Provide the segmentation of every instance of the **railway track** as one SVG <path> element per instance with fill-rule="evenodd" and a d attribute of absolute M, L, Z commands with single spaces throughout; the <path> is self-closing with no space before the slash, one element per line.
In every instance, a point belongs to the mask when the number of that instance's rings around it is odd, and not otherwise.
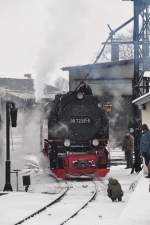
<path fill-rule="evenodd" d="M 63 225 L 66 224 L 69 220 L 73 218 L 82 210 L 93 200 L 96 198 L 97 192 L 97 188 L 96 183 L 93 182 L 93 183 L 95 187 L 95 191 L 94 189 L 93 194 L 87 202 L 84 203 L 86 204 L 82 204 L 84 205 L 80 208 L 72 215 L 59 225 Z"/>
<path fill-rule="evenodd" d="M 56 225 L 62 225 L 67 224 L 67 222 L 73 218 L 82 210 L 93 200 L 95 199 L 97 192 L 97 188 L 96 183 L 92 181 L 88 182 L 78 182 L 74 181 L 74 182 L 69 181 L 68 183 L 67 181 L 67 188 L 61 196 L 45 206 L 40 209 L 34 213 L 14 224 L 15 225 L 23 224 L 24 225 L 29 225 L 33 224 L 40 225 L 42 224 L 47 225 L 51 224 Z"/>
<path fill-rule="evenodd" d="M 44 211 L 51 206 L 55 204 L 61 200 L 66 194 L 68 190 L 68 188 L 66 188 L 62 194 L 54 200 L 50 202 L 50 203 L 41 208 L 28 216 L 20 220 L 16 223 L 14 225 L 24 224 L 24 223 L 32 218 L 37 215 L 38 215 Z"/>

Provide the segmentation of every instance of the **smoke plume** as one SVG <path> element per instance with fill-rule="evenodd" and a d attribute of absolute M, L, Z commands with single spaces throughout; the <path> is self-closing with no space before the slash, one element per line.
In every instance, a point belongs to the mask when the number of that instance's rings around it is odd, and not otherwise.
<path fill-rule="evenodd" d="M 44 83 L 49 83 L 53 84 L 56 79 L 62 75 L 60 68 L 67 64 L 71 64 L 71 59 L 76 58 L 81 58 L 80 54 L 82 50 L 75 47 L 78 45 L 82 45 L 85 39 L 85 33 L 83 36 L 83 31 L 87 25 L 88 21 L 87 20 L 88 16 L 87 11 L 88 6 L 88 2 L 78 0 L 74 1 L 66 0 L 62 0 L 60 1 L 56 0 L 54 1 L 50 1 L 47 8 L 47 21 L 45 25 L 45 42 L 39 50 L 39 54 L 37 60 L 35 68 L 36 72 L 36 80 L 35 82 L 36 96 L 38 100 L 42 95 L 43 90 L 44 86 Z M 82 33 L 79 31 L 82 30 Z"/>

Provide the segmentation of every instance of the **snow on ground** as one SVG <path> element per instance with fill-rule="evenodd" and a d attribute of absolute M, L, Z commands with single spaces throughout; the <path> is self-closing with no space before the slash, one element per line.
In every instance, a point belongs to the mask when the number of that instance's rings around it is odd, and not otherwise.
<path fill-rule="evenodd" d="M 85 208 L 74 218 L 67 222 L 67 224 L 72 225 L 110 225 L 114 224 L 121 225 L 146 225 L 150 224 L 149 213 L 149 207 L 148 207 L 150 200 L 149 183 L 149 179 L 144 178 L 142 173 L 138 174 L 130 174 L 130 169 L 124 169 L 124 166 L 112 166 L 110 174 L 107 177 L 97 180 L 96 183 L 98 187 L 98 195 L 95 201 L 93 201 Z M 22 192 L 13 192 L 6 195 L 0 196 L 0 224 L 5 225 L 13 225 L 15 221 L 17 221 L 22 218 L 30 214 L 34 211 L 47 204 L 59 195 L 65 186 L 65 184 L 56 182 L 47 172 L 45 173 L 40 170 L 36 173 L 33 168 L 32 175 L 32 184 L 30 188 L 28 193 Z M 121 202 L 112 202 L 107 196 L 107 189 L 108 177 L 112 176 L 118 179 L 122 186 L 124 192 L 123 201 Z M 49 214 L 49 216 L 42 217 L 45 222 L 41 225 L 49 224 L 47 223 L 55 224 L 54 217 Z M 68 215 L 70 209 L 63 211 L 63 206 L 64 202 L 62 200 L 62 204 L 59 210 L 61 210 L 63 214 Z M 43 194 L 43 192 L 47 192 L 52 194 Z M 29 223 L 33 225 L 37 225 L 33 222 L 33 223 Z M 73 203 L 72 205 L 68 207 L 73 207 Z M 25 224 L 28 224 L 27 220 Z M 80 189 L 78 191 L 80 194 Z"/>
<path fill-rule="evenodd" d="M 0 224 L 3 225 L 12 225 L 16 223 L 26 217 L 30 215 L 41 208 L 48 204 L 56 198 L 56 196 L 54 195 L 49 196 L 48 194 L 32 193 L 28 193 L 15 192 L 5 195 L 1 196 L 0 199 Z"/>
<path fill-rule="evenodd" d="M 69 180 L 68 184 L 70 187 L 66 195 L 63 200 L 58 203 L 60 204 L 56 204 L 49 208 L 48 208 L 40 214 L 35 217 L 33 217 L 29 222 L 29 220 L 25 222 L 25 225 L 32 225 L 34 224 L 39 225 L 43 224 L 45 225 L 49 225 L 50 223 L 54 225 L 58 225 L 62 224 L 63 221 L 65 221 L 74 214 L 88 202 L 93 196 L 93 190 L 95 190 L 95 184 L 94 186 L 93 182 L 89 182 L 85 181 L 84 184 L 81 182 L 72 181 L 71 183 Z M 76 221 L 76 224 L 80 224 L 80 223 Z"/>
<path fill-rule="evenodd" d="M 129 202 L 127 206 L 122 213 L 118 221 L 117 225 L 146 225 L 150 224 L 149 208 L 150 200 L 150 191 L 149 189 L 150 183 L 149 179 L 145 178 L 141 178 L 137 187 L 135 190 L 133 196 L 132 194 Z"/>
<path fill-rule="evenodd" d="M 131 195 L 133 194 L 133 189 L 130 187 L 136 185 L 141 175 L 138 175 L 134 174 L 130 175 L 130 169 L 126 170 L 125 171 L 124 166 L 113 166 L 110 173 L 107 177 L 102 179 L 98 182 L 99 190 L 98 196 L 97 199 L 90 204 L 87 209 L 82 212 L 78 216 L 78 218 L 72 219 L 73 220 L 68 223 L 70 225 L 76 225 L 77 223 L 77 219 L 81 222 L 78 224 L 85 225 L 100 225 L 98 224 L 105 225 L 109 225 L 116 224 L 117 221 L 122 212 L 126 206 L 129 200 Z M 108 177 L 113 177 L 118 179 L 121 185 L 124 192 L 123 201 L 121 202 L 112 202 L 110 198 L 107 197 L 107 189 Z"/>
<path fill-rule="evenodd" d="M 10 151 L 11 155 L 11 170 L 20 169 L 18 180 L 19 182 L 19 192 L 16 192 L 16 183 L 17 179 L 15 174 L 11 174 L 12 185 L 14 192 L 4 195 L 0 195 L 0 225 L 11 225 L 40 208 L 54 200 L 66 187 L 66 183 L 57 182 L 51 175 L 49 169 L 49 161 L 42 155 L 40 147 L 40 135 L 39 124 L 31 120 L 32 116 L 27 116 L 27 120 L 23 122 L 24 126 L 18 126 L 17 130 L 14 132 L 13 146 Z M 121 225 L 146 225 L 150 224 L 149 213 L 150 192 L 149 191 L 149 179 L 144 178 L 142 173 L 140 174 L 130 174 L 130 169 L 125 170 L 123 165 L 118 166 L 112 166 L 110 174 L 106 177 L 98 180 L 96 182 L 99 191 L 96 200 L 92 202 L 75 217 L 66 223 L 68 225 L 114 225 L 112 224 Z M 107 189 L 108 177 L 113 177 L 118 179 L 122 186 L 124 192 L 123 201 L 121 202 L 112 202 L 107 196 Z M 4 147 L 4 152 L 0 151 L 1 155 L 1 160 L 0 164 L 1 174 L 0 190 L 2 191 L 4 186 L 4 160 L 5 146 Z M 24 188 L 22 182 L 22 176 L 30 174 L 31 180 L 31 184 L 28 193 L 24 192 Z M 52 221 L 51 212 L 46 216 L 44 217 L 42 225 L 50 224 L 54 224 L 54 216 Z M 64 211 L 63 202 L 60 208 L 61 212 L 67 216 L 70 209 Z M 113 152 L 113 156 L 119 154 L 123 158 L 123 153 L 119 149 L 115 152 Z M 77 193 L 80 193 L 80 187 L 79 189 Z M 38 114 L 36 118 L 38 122 Z M 32 225 L 36 225 L 33 221 Z M 73 203 L 72 205 L 68 207 L 73 207 Z M 31 126 L 33 130 L 31 131 Z"/>

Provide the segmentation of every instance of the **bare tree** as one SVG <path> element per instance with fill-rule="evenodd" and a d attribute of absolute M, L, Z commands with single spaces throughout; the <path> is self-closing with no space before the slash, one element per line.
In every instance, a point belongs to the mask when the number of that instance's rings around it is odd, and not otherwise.
<path fill-rule="evenodd" d="M 131 43 L 132 41 L 132 35 L 131 31 L 128 35 L 128 36 L 123 35 L 125 34 L 118 35 L 118 36 L 120 40 L 120 41 L 129 42 L 128 44 L 120 44 L 120 49 L 119 53 L 120 59 L 133 59 L 134 57 L 134 50 L 133 43 Z"/>
<path fill-rule="evenodd" d="M 68 91 L 69 89 L 69 81 L 66 79 L 62 77 L 58 77 L 55 82 L 54 85 L 62 91 Z"/>
<path fill-rule="evenodd" d="M 126 35 L 122 34 L 120 34 L 116 35 L 113 39 L 113 41 L 120 43 L 121 42 L 127 42 L 122 44 L 119 44 L 119 59 L 122 60 L 129 59 L 133 59 L 134 55 L 134 49 L 133 44 L 132 31 L 129 31 Z M 111 42 L 108 43 L 110 44 L 107 44 L 105 48 L 101 57 L 101 62 L 104 62 L 111 61 Z M 128 42 L 130 43 L 126 43 Z"/>

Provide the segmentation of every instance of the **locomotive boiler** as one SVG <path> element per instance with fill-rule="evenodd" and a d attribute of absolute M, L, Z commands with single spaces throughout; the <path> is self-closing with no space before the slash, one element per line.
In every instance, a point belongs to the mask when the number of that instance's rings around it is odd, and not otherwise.
<path fill-rule="evenodd" d="M 45 139 L 43 152 L 49 157 L 50 163 L 50 167 L 53 173 L 58 177 L 65 178 L 76 177 L 91 176 L 89 177 L 98 176 L 105 176 L 109 171 L 109 167 L 107 145 L 109 137 L 109 123 L 107 113 L 105 112 L 106 104 L 105 106 L 99 101 L 98 97 L 94 96 L 90 87 L 83 82 L 81 82 L 79 86 L 72 92 L 69 92 L 65 94 L 56 95 L 48 115 L 48 139 Z"/>

